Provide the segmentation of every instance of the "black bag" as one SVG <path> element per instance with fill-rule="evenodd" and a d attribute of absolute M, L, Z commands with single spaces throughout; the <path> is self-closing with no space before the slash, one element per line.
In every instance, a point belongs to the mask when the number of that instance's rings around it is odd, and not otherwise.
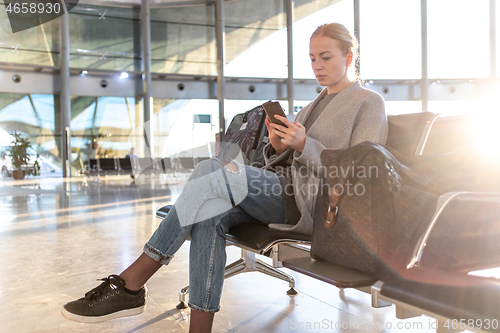
<path fill-rule="evenodd" d="M 244 164 L 250 165 L 261 168 L 265 163 L 263 149 L 265 144 L 269 142 L 268 136 L 268 131 L 265 122 L 266 115 L 262 106 L 260 105 L 244 113 L 238 114 L 233 118 L 225 134 L 223 142 L 221 143 L 217 157 L 222 161 L 229 162 L 237 157 L 241 153 Z"/>
<path fill-rule="evenodd" d="M 324 260 L 347 267 L 354 268 L 366 273 L 379 276 L 387 272 L 398 270 L 408 263 L 413 248 L 420 234 L 419 226 L 422 221 L 428 221 L 434 212 L 438 195 L 427 191 L 429 184 L 427 179 L 413 173 L 409 168 L 402 164 L 383 146 L 369 142 L 364 142 L 344 151 L 325 149 L 321 154 L 322 165 L 326 166 L 327 174 L 322 193 L 317 200 L 311 246 L 311 257 Z M 338 189 L 338 213 L 334 224 L 324 223 L 329 204 L 328 189 Z"/>

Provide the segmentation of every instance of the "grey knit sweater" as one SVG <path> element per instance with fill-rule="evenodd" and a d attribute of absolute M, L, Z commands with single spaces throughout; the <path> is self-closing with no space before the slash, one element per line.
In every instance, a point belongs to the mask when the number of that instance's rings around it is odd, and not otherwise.
<path fill-rule="evenodd" d="M 375 92 L 363 88 L 358 82 L 354 82 L 338 94 L 326 107 L 307 132 L 305 146 L 302 153 L 290 148 L 278 155 L 270 143 L 265 146 L 263 152 L 266 163 L 263 169 L 271 169 L 275 166 L 291 160 L 291 172 L 294 196 L 301 215 L 296 225 L 284 224 L 269 224 L 269 228 L 291 231 L 310 235 L 312 231 L 315 201 L 318 195 L 320 178 L 325 176 L 321 167 L 320 154 L 322 150 L 326 148 L 338 150 L 344 150 L 364 141 L 370 141 L 385 144 L 387 138 L 388 126 L 383 97 Z M 328 93 L 325 88 L 315 100 L 300 111 L 295 120 L 303 124 L 317 103 Z"/>

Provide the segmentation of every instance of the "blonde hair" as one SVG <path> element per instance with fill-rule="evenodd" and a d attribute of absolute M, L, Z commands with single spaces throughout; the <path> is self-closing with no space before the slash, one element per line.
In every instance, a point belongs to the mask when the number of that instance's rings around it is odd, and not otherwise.
<path fill-rule="evenodd" d="M 331 38 L 339 41 L 340 47 L 346 56 L 352 51 L 353 58 L 350 67 L 353 68 L 353 73 L 351 73 L 350 78 L 355 81 L 360 80 L 358 70 L 359 57 L 358 50 L 359 44 L 357 39 L 355 35 L 350 32 L 345 26 L 339 23 L 331 23 L 327 24 L 324 24 L 320 26 L 315 30 L 311 36 L 311 40 L 315 36 L 323 36 Z"/>

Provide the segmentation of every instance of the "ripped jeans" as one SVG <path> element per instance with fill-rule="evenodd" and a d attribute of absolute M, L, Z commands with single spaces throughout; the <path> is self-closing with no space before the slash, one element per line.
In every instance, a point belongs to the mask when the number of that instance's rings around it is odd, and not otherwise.
<path fill-rule="evenodd" d="M 226 262 L 225 235 L 229 228 L 244 223 L 257 223 L 257 220 L 267 224 L 274 223 L 285 223 L 285 213 L 281 185 L 275 173 L 232 161 L 239 167 L 237 172 L 229 171 L 216 157 L 201 162 L 196 166 L 177 201 L 144 247 L 144 253 L 160 263 L 167 265 L 190 234 L 189 285 L 190 295 L 188 304 L 190 308 L 211 313 L 219 311 Z"/>

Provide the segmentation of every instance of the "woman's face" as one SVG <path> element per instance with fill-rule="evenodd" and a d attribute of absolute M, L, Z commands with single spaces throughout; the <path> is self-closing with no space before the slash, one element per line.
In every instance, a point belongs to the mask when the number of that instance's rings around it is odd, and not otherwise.
<path fill-rule="evenodd" d="M 325 36 L 313 36 L 310 41 L 310 57 L 313 70 L 318 82 L 322 86 L 326 86 L 329 94 L 341 91 L 351 83 L 347 75 L 347 70 L 352 61 L 352 53 L 345 54 L 340 48 L 339 41 Z"/>

